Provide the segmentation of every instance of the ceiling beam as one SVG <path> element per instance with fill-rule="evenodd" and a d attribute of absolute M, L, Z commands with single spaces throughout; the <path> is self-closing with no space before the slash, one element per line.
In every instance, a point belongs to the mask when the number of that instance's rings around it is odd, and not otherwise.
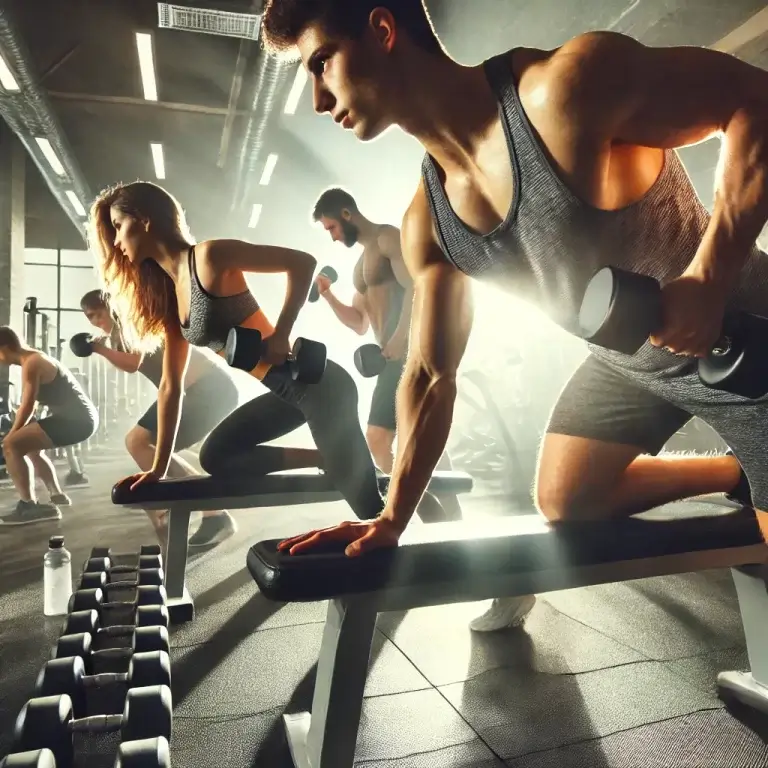
<path fill-rule="evenodd" d="M 118 96 L 106 96 L 94 94 L 71 92 L 48 91 L 49 97 L 54 100 L 107 105 L 133 106 L 171 111 L 192 113 L 216 116 L 227 116 L 229 112 L 228 107 L 217 107 L 173 102 L 151 101 L 136 97 Z M 233 114 L 238 115 L 248 114 L 246 110 L 236 110 Z"/>
<path fill-rule="evenodd" d="M 724 37 L 709 47 L 715 50 L 732 54 L 750 42 L 764 35 L 768 30 L 768 6 L 766 6 Z"/>

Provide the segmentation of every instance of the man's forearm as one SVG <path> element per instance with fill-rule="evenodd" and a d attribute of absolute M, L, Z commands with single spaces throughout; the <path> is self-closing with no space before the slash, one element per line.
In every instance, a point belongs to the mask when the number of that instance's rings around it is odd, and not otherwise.
<path fill-rule="evenodd" d="M 340 301 L 329 289 L 321 295 L 328 303 L 336 316 L 344 325 L 357 333 L 361 333 L 361 329 L 363 325 L 363 318 L 357 309 Z"/>
<path fill-rule="evenodd" d="M 22 401 L 16 413 L 13 425 L 12 426 L 11 431 L 16 431 L 26 425 L 32 416 L 36 405 L 36 399 L 30 399 L 28 400 L 22 400 Z"/>
<path fill-rule="evenodd" d="M 443 454 L 450 432 L 457 389 L 454 377 L 431 378 L 422 368 L 407 369 L 398 388 L 397 407 L 398 449 L 388 493 L 386 509 L 382 515 L 393 521 L 401 530 L 406 527 L 427 487 L 435 467 Z"/>
<path fill-rule="evenodd" d="M 141 355 L 133 353 L 128 353 L 106 347 L 99 344 L 95 344 L 93 349 L 95 354 L 99 354 L 119 369 L 128 373 L 134 373 L 138 370 L 141 360 Z"/>
<path fill-rule="evenodd" d="M 732 288 L 768 218 L 768 115 L 756 115 L 745 110 L 734 115 L 726 130 L 717 170 L 716 187 L 712 218 L 704 236 L 704 246 L 692 266 L 700 270 L 708 277 L 722 282 Z"/>
<path fill-rule="evenodd" d="M 152 469 L 163 477 L 167 473 L 174 447 L 181 410 L 183 391 L 163 387 L 162 382 L 158 392 L 157 408 L 158 412 L 158 421 L 157 444 L 155 450 L 155 457 Z"/>

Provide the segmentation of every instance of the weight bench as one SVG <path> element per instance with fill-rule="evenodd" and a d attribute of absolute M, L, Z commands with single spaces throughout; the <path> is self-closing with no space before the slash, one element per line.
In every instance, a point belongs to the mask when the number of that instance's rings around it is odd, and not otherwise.
<path fill-rule="evenodd" d="M 224 477 L 200 476 L 167 480 L 142 486 L 132 491 L 122 482 L 113 487 L 111 496 L 113 504 L 133 508 L 156 510 L 168 510 L 168 540 L 164 566 L 169 615 L 172 624 L 194 619 L 194 603 L 185 584 L 185 574 L 188 555 L 188 537 L 189 523 L 192 512 L 225 509 L 240 509 L 277 506 L 288 506 L 344 500 L 342 495 L 334 488 L 326 474 L 306 473 L 280 473 L 251 477 Z M 461 472 L 435 472 L 428 488 L 437 498 L 453 497 L 472 490 L 473 482 L 471 476 Z M 379 487 L 383 494 L 388 487 L 389 476 L 379 476 Z"/>
<path fill-rule="evenodd" d="M 688 501 L 676 507 L 686 510 L 685 519 L 663 519 L 670 507 L 620 522 L 553 526 L 536 515 L 491 520 L 482 524 L 462 522 L 438 523 L 406 530 L 399 548 L 376 551 L 358 558 L 347 558 L 340 547 L 294 556 L 277 552 L 278 539 L 255 544 L 247 555 L 247 566 L 264 596 L 280 602 L 330 600 L 319 656 L 311 713 L 285 714 L 283 719 L 295 768 L 352 768 L 371 646 L 377 614 L 381 612 L 534 593 L 724 567 L 732 568 L 747 642 L 751 673 L 725 672 L 717 677 L 721 697 L 727 694 L 768 713 L 768 593 L 765 580 L 768 552 L 751 509 L 734 510 Z"/>

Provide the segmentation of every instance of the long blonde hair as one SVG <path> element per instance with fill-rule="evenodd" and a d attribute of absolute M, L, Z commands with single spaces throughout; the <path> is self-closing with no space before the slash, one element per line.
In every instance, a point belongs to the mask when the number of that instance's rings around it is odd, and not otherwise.
<path fill-rule="evenodd" d="M 137 351 L 148 353 L 155 351 L 163 342 L 166 329 L 179 323 L 177 302 L 173 282 L 153 258 L 145 258 L 139 266 L 131 263 L 114 244 L 116 233 L 112 223 L 111 208 L 150 224 L 155 238 L 168 248 L 190 248 L 193 240 L 181 205 L 168 191 L 153 183 L 138 181 L 128 184 L 118 184 L 102 191 L 91 207 L 89 219 L 89 244 L 97 257 L 98 268 L 105 292 L 109 294 L 111 308 L 118 318 L 126 346 Z"/>

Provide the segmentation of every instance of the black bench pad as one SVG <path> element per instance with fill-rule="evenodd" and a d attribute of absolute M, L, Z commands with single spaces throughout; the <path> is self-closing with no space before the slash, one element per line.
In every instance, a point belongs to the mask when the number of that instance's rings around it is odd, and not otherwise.
<path fill-rule="evenodd" d="M 430 524 L 406 533 L 406 541 L 396 548 L 376 551 L 360 557 L 347 558 L 341 545 L 294 556 L 277 551 L 278 540 L 262 541 L 251 547 L 247 557 L 247 567 L 264 596 L 277 601 L 311 601 L 378 591 L 384 588 L 467 582 L 475 577 L 492 574 L 522 575 L 545 570 L 591 566 L 615 562 L 754 545 L 763 542 L 753 509 L 723 510 L 710 505 L 687 503 L 683 520 L 656 514 L 655 519 L 632 518 L 618 522 L 551 525 L 534 515 L 495 519 L 485 524 L 488 535 L 473 533 L 478 527 L 465 522 Z M 415 541 L 408 544 L 409 533 Z"/>
<path fill-rule="evenodd" d="M 117 483 L 112 490 L 112 502 L 117 505 L 140 504 L 144 502 L 166 502 L 250 496 L 303 493 L 324 495 L 338 493 L 326 475 L 317 473 L 278 473 L 266 475 L 248 476 L 201 476 L 188 478 L 163 480 L 155 483 L 140 486 L 132 492 L 126 482 Z M 435 472 L 430 482 L 429 490 L 437 495 L 467 493 L 473 488 L 472 476 L 461 472 Z M 389 476 L 379 476 L 379 486 L 382 493 L 386 492 L 389 482 Z"/>

